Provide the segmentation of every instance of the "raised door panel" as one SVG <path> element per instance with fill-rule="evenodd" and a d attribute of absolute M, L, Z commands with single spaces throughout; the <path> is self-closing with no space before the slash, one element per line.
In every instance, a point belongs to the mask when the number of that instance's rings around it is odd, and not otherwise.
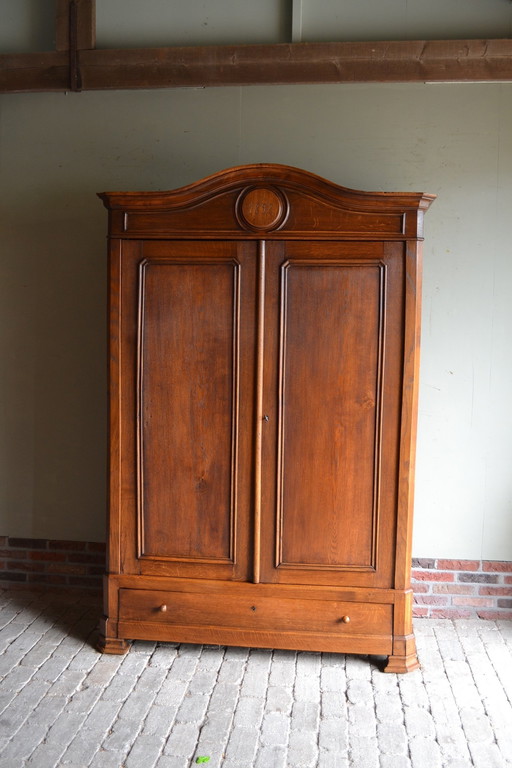
<path fill-rule="evenodd" d="M 369 586 L 391 586 L 393 574 L 393 545 L 396 517 L 402 347 L 400 340 L 403 310 L 402 247 L 392 256 L 385 256 L 382 244 L 289 243 L 268 248 L 267 289 L 269 313 L 266 319 L 266 341 L 276 363 L 267 373 L 265 397 L 270 406 L 273 386 L 277 393 L 267 431 L 263 475 L 266 508 L 263 513 L 265 549 L 272 551 L 273 563 L 267 555 L 263 580 L 291 583 L 309 583 Z M 272 461 L 277 468 L 274 478 L 269 471 Z"/>
<path fill-rule="evenodd" d="M 141 273 L 140 382 L 140 414 L 141 530 L 140 555 L 147 558 L 163 557 L 233 561 L 237 443 L 237 332 L 239 309 L 239 264 L 230 261 L 187 263 L 149 259 L 143 264 Z"/>
<path fill-rule="evenodd" d="M 279 423 L 280 473 L 278 483 L 281 530 L 280 565 L 371 568 L 375 565 L 376 501 L 378 477 L 378 450 L 380 431 L 383 310 L 382 303 L 384 268 L 380 263 L 343 262 L 317 263 L 305 260 L 288 263 L 282 270 L 281 409 Z M 305 515 L 302 511 L 315 509 L 315 514 Z"/>
<path fill-rule="evenodd" d="M 254 246 L 242 243 L 186 243 L 170 242 L 139 243 L 138 253 L 125 258 L 125 323 L 136 322 L 131 344 L 127 345 L 124 353 L 132 357 L 131 390 L 126 392 L 126 407 L 135 409 L 136 432 L 125 434 L 125 455 L 135 456 L 135 484 L 123 508 L 124 522 L 131 534 L 125 539 L 125 571 L 174 576 L 178 575 L 221 578 L 246 578 L 248 561 L 253 410 L 252 405 L 254 310 Z"/>

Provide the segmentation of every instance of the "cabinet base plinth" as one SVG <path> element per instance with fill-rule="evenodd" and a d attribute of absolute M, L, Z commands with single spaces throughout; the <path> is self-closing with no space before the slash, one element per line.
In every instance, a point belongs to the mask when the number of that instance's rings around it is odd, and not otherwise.
<path fill-rule="evenodd" d="M 384 667 L 383 671 L 387 673 L 392 673 L 401 674 L 411 672 L 417 669 L 419 669 L 420 665 L 416 654 L 411 654 L 406 656 L 394 655 L 389 656 L 387 665 Z"/>
<path fill-rule="evenodd" d="M 106 637 L 104 635 L 100 635 L 96 644 L 97 650 L 103 653 L 109 654 L 122 655 L 126 654 L 130 648 L 131 644 L 130 642 L 123 639 Z"/>

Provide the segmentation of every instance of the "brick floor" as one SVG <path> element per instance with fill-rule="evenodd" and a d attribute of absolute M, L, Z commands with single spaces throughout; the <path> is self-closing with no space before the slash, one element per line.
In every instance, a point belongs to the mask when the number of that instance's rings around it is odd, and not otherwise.
<path fill-rule="evenodd" d="M 87 768 L 191 768 L 199 757 L 209 757 L 208 768 L 475 768 L 512 768 L 512 621 L 418 619 L 415 625 L 422 669 L 408 676 L 383 675 L 374 660 L 366 657 L 136 642 L 127 656 L 102 656 L 93 649 L 100 599 L 89 594 L 28 593 L 14 590 L 0 590 L 0 768 Z"/>

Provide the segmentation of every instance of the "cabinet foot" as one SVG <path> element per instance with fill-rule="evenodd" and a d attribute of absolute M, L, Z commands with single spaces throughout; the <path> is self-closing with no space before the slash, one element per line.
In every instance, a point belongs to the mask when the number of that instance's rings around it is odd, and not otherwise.
<path fill-rule="evenodd" d="M 420 666 L 416 653 L 408 655 L 393 655 L 389 656 L 387 665 L 385 666 L 383 671 L 387 673 L 394 673 L 401 674 L 411 672 L 419 668 Z"/>
<path fill-rule="evenodd" d="M 107 637 L 100 634 L 96 646 L 97 650 L 103 653 L 121 655 L 125 654 L 129 650 L 131 643 L 123 639 Z"/>

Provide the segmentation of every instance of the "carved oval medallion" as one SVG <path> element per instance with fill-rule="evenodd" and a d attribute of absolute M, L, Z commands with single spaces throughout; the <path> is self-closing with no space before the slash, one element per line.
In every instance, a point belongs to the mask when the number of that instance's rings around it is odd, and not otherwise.
<path fill-rule="evenodd" d="M 279 228 L 286 220 L 289 209 L 288 201 L 284 194 L 278 189 L 266 187 L 251 187 L 240 194 L 236 204 L 237 219 L 242 227 L 259 231 L 269 231 Z"/>

